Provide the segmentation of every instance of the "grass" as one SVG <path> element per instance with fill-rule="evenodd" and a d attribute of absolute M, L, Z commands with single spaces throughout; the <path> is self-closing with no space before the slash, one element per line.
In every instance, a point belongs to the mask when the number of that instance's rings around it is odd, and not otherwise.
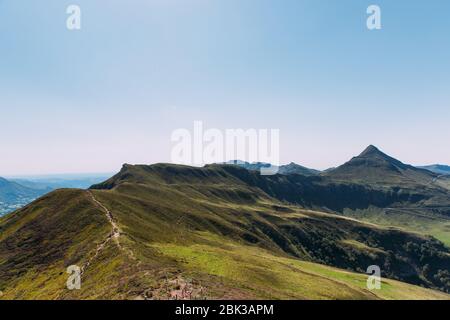
<path fill-rule="evenodd" d="M 262 249 L 237 243 L 206 233 L 199 235 L 212 243 L 209 245 L 198 245 L 184 246 L 173 244 L 155 244 L 154 246 L 164 254 L 176 259 L 186 266 L 193 273 L 200 272 L 218 276 L 226 283 L 236 284 L 242 289 L 250 291 L 255 295 L 264 299 L 450 299 L 448 295 L 435 291 L 429 290 L 392 280 L 383 280 L 381 290 L 369 291 L 366 287 L 367 275 L 354 273 L 313 263 L 276 255 Z"/>
<path fill-rule="evenodd" d="M 347 239 L 346 239 L 341 241 L 342 243 L 350 246 L 351 247 L 356 248 L 360 250 L 369 252 L 374 253 L 380 253 L 385 254 L 385 251 L 382 250 L 378 248 L 371 247 L 361 242 L 355 240 Z"/>
<path fill-rule="evenodd" d="M 385 210 L 377 208 L 372 208 L 365 210 L 347 210 L 343 213 L 349 217 L 383 226 L 396 227 L 408 231 L 416 232 L 425 235 L 430 235 L 443 242 L 446 246 L 450 248 L 450 218 L 440 215 L 436 215 L 423 209 L 416 209 L 412 208 L 408 210 L 402 209 L 394 210 L 390 209 L 386 215 Z"/>

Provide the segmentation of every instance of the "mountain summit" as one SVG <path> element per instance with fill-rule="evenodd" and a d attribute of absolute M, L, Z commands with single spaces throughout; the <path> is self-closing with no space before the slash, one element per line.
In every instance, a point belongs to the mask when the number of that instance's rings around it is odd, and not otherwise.
<path fill-rule="evenodd" d="M 388 158 L 393 159 L 386 154 L 379 150 L 376 146 L 372 145 L 370 145 L 358 156 L 361 157 L 377 157 Z"/>
<path fill-rule="evenodd" d="M 307 176 L 317 175 L 321 172 L 320 171 L 302 166 L 293 162 L 290 162 L 292 163 L 286 165 L 280 166 L 279 171 L 279 173 L 284 175 L 293 174 L 299 174 Z"/>
<path fill-rule="evenodd" d="M 399 185 L 427 185 L 436 178 L 436 174 L 429 171 L 408 165 L 386 154 L 371 144 L 360 154 L 341 166 L 326 173 L 327 176 L 341 180 L 365 182 L 370 183 L 380 183 L 384 185 L 390 185 L 394 184 Z"/>

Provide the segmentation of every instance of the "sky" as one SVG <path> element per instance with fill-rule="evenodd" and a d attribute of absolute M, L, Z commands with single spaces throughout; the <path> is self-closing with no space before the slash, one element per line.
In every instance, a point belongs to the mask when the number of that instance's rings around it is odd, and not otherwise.
<path fill-rule="evenodd" d="M 446 0 L 385 1 L 377 0 L 114 0 L 0 0 L 0 175 L 112 172 L 119 170 L 123 163 L 141 163 L 171 162 L 171 133 L 180 127 L 192 130 L 194 121 L 202 121 L 206 128 L 280 129 L 281 163 L 295 162 L 312 168 L 323 169 L 342 164 L 371 144 L 402 161 L 417 165 L 436 163 L 450 164 L 450 18 L 450 2 Z M 381 8 L 382 30 L 367 30 L 367 7 L 373 3 Z M 66 29 L 67 7 L 73 3 L 81 8 L 81 30 Z"/>

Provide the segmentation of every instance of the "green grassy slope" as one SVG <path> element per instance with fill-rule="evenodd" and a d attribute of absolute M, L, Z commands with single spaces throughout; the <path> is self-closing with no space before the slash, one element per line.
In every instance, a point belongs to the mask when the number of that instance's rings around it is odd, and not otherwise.
<path fill-rule="evenodd" d="M 369 293 L 364 286 L 365 276 L 354 272 L 363 273 L 369 265 L 380 264 L 384 276 L 446 291 L 448 284 L 449 251 L 440 243 L 428 237 L 362 223 L 335 215 L 302 209 L 295 205 L 280 201 L 267 193 L 255 183 L 249 183 L 248 178 L 259 180 L 258 176 L 246 176 L 247 170 L 218 166 L 199 168 L 166 165 L 140 166 L 126 165 L 118 175 L 89 191 L 59 190 L 0 220 L 0 290 L 4 299 L 19 298 L 112 298 L 168 298 L 175 295 L 191 298 L 244 298 L 367 299 L 371 298 L 404 299 L 449 298 L 445 294 L 392 280 L 385 280 L 382 291 Z M 65 289 L 65 268 L 72 264 L 83 266 L 82 289 L 76 292 Z M 350 272 L 324 266 L 324 264 L 354 270 Z"/>
<path fill-rule="evenodd" d="M 439 186 L 448 190 L 450 190 L 450 175 L 447 175 L 443 176 L 439 176 L 434 182 L 435 185 Z"/>
<path fill-rule="evenodd" d="M 358 183 L 354 181 L 341 181 L 327 176 L 321 177 L 303 177 L 295 174 L 286 176 L 281 175 L 262 177 L 257 174 L 231 167 L 208 166 L 211 170 L 202 170 L 214 176 L 218 174 L 212 169 L 216 167 L 223 180 L 219 182 L 219 177 L 215 176 L 214 180 L 215 188 L 228 184 L 228 179 L 232 179 L 233 188 L 240 188 L 243 197 L 264 196 L 308 208 L 347 215 L 364 221 L 380 223 L 381 225 L 398 227 L 407 230 L 433 236 L 449 245 L 450 231 L 448 227 L 450 216 L 450 193 L 442 187 L 444 179 L 440 177 L 432 182 L 421 185 L 416 182 L 412 183 L 409 178 L 405 178 L 399 173 L 396 178 L 405 180 L 403 187 L 395 186 L 394 182 L 386 178 L 387 184 L 373 183 Z M 182 179 L 187 182 L 199 173 L 195 170 L 184 167 L 173 168 L 160 165 L 155 167 L 144 166 L 133 170 L 142 170 L 135 174 L 136 179 L 155 179 L 155 175 Z M 238 196 L 228 200 L 232 202 L 241 201 Z M 153 183 L 170 183 L 170 181 L 161 180 Z M 383 177 L 383 173 L 378 173 L 378 177 Z M 131 175 L 125 179 L 134 179 Z M 210 175 L 207 179 L 213 179 Z M 403 165 L 408 168 L 411 166 Z"/>
<path fill-rule="evenodd" d="M 45 196 L 21 210 L 7 216 L 0 220 L 0 291 L 19 299 L 41 297 L 58 298 L 58 283 L 65 283 L 66 276 L 65 271 L 67 266 L 78 263 L 89 258 L 95 250 L 96 244 L 109 234 L 109 226 L 105 220 L 101 211 L 92 205 L 85 192 L 77 190 L 59 190 Z"/>
<path fill-rule="evenodd" d="M 277 255 L 256 247 L 230 241 L 204 232 L 201 236 L 208 240 L 208 244 L 183 245 L 167 244 L 155 244 L 154 247 L 158 248 L 163 254 L 178 259 L 186 268 L 192 278 L 198 273 L 206 273 L 220 277 L 225 283 L 249 292 L 254 296 L 266 299 L 448 299 L 449 295 L 387 279 L 382 280 L 381 290 L 367 290 L 367 276 L 330 267 Z"/>
<path fill-rule="evenodd" d="M 345 210 L 344 214 L 349 217 L 383 226 L 394 226 L 403 230 L 416 232 L 425 235 L 430 235 L 443 242 L 446 246 L 450 248 L 450 216 L 443 215 L 434 213 L 432 209 L 420 208 L 393 208 L 385 209 L 372 207 L 364 210 Z"/>

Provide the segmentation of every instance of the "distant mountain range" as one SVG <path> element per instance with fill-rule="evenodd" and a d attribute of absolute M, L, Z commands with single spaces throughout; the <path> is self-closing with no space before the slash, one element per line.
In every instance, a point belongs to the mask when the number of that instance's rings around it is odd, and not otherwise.
<path fill-rule="evenodd" d="M 15 182 L 9 181 L 5 179 L 0 177 L 0 216 L 7 213 L 22 207 L 27 204 L 31 202 L 48 191 L 49 190 L 39 190 L 27 187 L 22 185 Z"/>
<path fill-rule="evenodd" d="M 413 181 L 429 181 L 437 176 L 429 173 L 431 172 L 440 175 L 450 175 L 450 166 L 442 165 L 416 166 L 407 165 L 389 156 L 382 152 L 375 146 L 371 145 L 364 150 L 361 154 L 338 168 L 332 168 L 322 171 L 305 167 L 293 162 L 289 164 L 279 166 L 279 174 L 287 175 L 290 174 L 298 174 L 310 176 L 324 174 L 347 180 L 357 178 L 365 181 L 380 182 L 386 183 L 388 175 L 390 181 L 396 183 L 399 177 L 401 182 L 406 178 Z M 232 160 L 223 164 L 236 165 L 246 169 L 258 171 L 262 168 L 267 168 L 272 164 L 259 162 L 251 163 L 239 160 Z M 381 169 L 383 172 L 382 176 L 379 174 Z"/>
<path fill-rule="evenodd" d="M 18 178 L 10 179 L 0 178 L 0 216 L 20 208 L 26 205 L 41 196 L 53 190 L 63 188 L 76 188 L 85 189 L 108 178 L 106 175 L 84 175 L 67 175 L 40 177 Z"/>
<path fill-rule="evenodd" d="M 450 185 L 439 174 L 407 165 L 371 146 L 342 166 L 317 174 L 296 174 L 297 165 L 288 165 L 287 173 L 264 177 L 256 171 L 261 164 L 212 164 L 201 168 L 168 164 L 142 165 L 124 165 L 119 173 L 87 190 L 71 189 L 55 190 L 21 209 L 0 219 L 0 288 L 4 298 L 83 299 L 202 299 L 206 298 L 229 299 L 413 299 L 450 299 L 450 248 Z M 369 265 L 380 265 L 383 278 L 383 290 L 367 291 L 365 273 Z M 67 265 L 78 265 L 83 271 L 81 290 L 68 291 L 65 287 Z"/>
<path fill-rule="evenodd" d="M 438 174 L 445 175 L 450 175 L 450 166 L 435 164 L 437 165 L 433 165 L 418 167 L 420 168 L 428 170 Z"/>
<path fill-rule="evenodd" d="M 15 182 L 12 182 L 0 177 L 0 201 L 5 202 L 13 200 L 16 198 L 21 197 L 34 196 L 38 196 L 39 192 L 37 190 L 29 188 Z"/>
<path fill-rule="evenodd" d="M 87 189 L 92 185 L 100 182 L 105 180 L 113 174 L 80 174 L 78 175 L 74 174 L 69 175 L 54 175 L 39 177 L 34 177 L 18 178 L 10 179 L 10 181 L 13 181 L 25 186 L 35 189 L 53 190 L 61 188 L 74 188 Z"/>
<path fill-rule="evenodd" d="M 318 170 L 312 169 L 293 163 L 286 165 L 282 165 L 278 167 L 278 174 L 288 175 L 289 174 L 299 174 L 309 176 L 318 174 L 321 172 Z M 271 164 L 258 162 L 251 163 L 239 160 L 232 160 L 223 164 L 234 165 L 244 168 L 248 170 L 259 171 L 263 168 L 267 168 L 271 166 Z"/>

